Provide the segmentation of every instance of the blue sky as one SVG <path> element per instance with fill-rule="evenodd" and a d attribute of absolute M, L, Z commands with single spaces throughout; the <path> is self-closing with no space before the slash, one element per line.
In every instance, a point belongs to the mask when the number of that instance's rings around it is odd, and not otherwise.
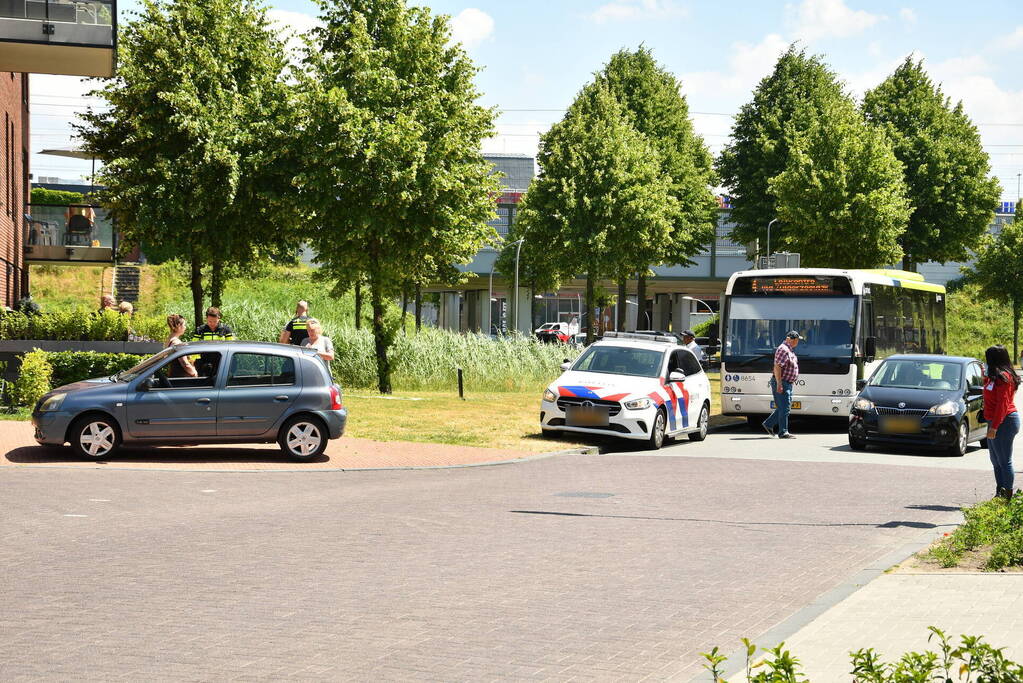
<path fill-rule="evenodd" d="M 499 135 L 485 144 L 485 151 L 534 153 L 538 134 L 557 119 L 582 85 L 620 48 L 651 47 L 657 59 L 680 79 L 698 130 L 715 153 L 727 139 L 732 116 L 789 43 L 799 40 L 811 51 L 822 55 L 856 96 L 884 79 L 908 53 L 924 58 L 927 69 L 954 100 L 961 100 L 980 130 L 1008 200 L 1017 195 L 1017 174 L 1023 172 L 1023 19 L 1017 2 L 994 0 L 965 3 L 958 0 L 888 2 L 849 0 L 738 1 L 727 3 L 696 0 L 520 0 L 514 2 L 426 0 L 432 10 L 452 16 L 455 33 L 483 69 L 478 78 L 484 104 L 500 106 Z M 71 144 L 66 123 L 86 89 L 75 78 L 33 75 L 33 153 L 44 147 Z M 308 0 L 276 0 L 267 4 L 282 30 L 305 29 L 315 22 L 316 6 Z M 73 177 L 88 172 L 87 163 L 33 154 L 35 175 Z"/>

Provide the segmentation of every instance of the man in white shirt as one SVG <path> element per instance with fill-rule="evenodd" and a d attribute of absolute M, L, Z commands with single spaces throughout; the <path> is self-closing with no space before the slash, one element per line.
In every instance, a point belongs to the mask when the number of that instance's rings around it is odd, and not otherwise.
<path fill-rule="evenodd" d="M 702 362 L 706 362 L 707 358 L 706 354 L 702 348 L 696 343 L 694 333 L 690 330 L 686 330 L 682 332 L 683 346 L 692 352 L 697 359 Z"/>

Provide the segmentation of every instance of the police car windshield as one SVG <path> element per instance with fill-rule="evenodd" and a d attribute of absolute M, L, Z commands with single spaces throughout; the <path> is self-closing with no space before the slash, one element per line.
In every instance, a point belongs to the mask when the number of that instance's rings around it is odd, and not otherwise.
<path fill-rule="evenodd" d="M 660 351 L 626 346 L 595 345 L 589 347 L 582 355 L 573 367 L 573 371 L 648 377 L 659 377 L 664 353 Z"/>

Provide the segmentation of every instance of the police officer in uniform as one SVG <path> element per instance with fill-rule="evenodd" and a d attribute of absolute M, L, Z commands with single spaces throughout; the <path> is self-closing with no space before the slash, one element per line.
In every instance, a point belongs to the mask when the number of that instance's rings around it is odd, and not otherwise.
<path fill-rule="evenodd" d="M 236 338 L 231 328 L 221 322 L 221 311 L 216 307 L 211 306 L 206 311 L 206 324 L 196 328 L 193 338 L 194 341 L 216 341 L 235 340 Z M 201 354 L 195 366 L 199 376 L 213 378 L 217 370 L 217 363 L 219 359 L 219 354 Z"/>
<path fill-rule="evenodd" d="M 301 346 L 308 336 L 309 307 L 307 301 L 301 300 L 296 304 L 295 316 L 286 324 L 281 333 L 279 339 L 279 343 L 296 345 Z"/>

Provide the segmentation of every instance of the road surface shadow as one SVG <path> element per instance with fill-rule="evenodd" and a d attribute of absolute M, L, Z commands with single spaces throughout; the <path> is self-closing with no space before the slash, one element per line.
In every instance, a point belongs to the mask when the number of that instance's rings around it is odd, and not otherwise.
<path fill-rule="evenodd" d="M 865 450 L 854 450 L 847 443 L 828 449 L 835 452 L 854 453 L 868 455 L 872 453 L 876 454 L 918 457 L 958 459 L 957 457 L 946 455 L 943 451 L 925 446 L 902 446 L 885 444 L 881 445 L 871 445 Z M 978 446 L 968 446 L 966 454 L 967 456 L 983 449 Z"/>
<path fill-rule="evenodd" d="M 669 517 L 582 513 L 538 510 L 509 510 L 514 514 L 586 518 L 598 518 L 685 522 L 715 524 L 731 526 L 772 526 L 795 527 L 855 527 L 894 528 L 903 527 L 925 529 L 933 529 L 946 526 L 958 526 L 954 524 L 937 524 L 926 522 L 899 520 L 893 520 L 882 523 L 868 522 L 791 522 L 727 520 L 707 518 Z"/>
<path fill-rule="evenodd" d="M 13 449 L 2 455 L 5 461 L 17 464 L 66 464 L 70 465 L 121 464 L 167 465 L 190 464 L 239 464 L 252 463 L 297 464 L 277 449 L 240 446 L 198 447 L 187 446 L 177 447 L 124 448 L 109 458 L 99 461 L 88 461 L 78 458 L 69 447 L 44 446 L 27 446 Z M 306 463 L 322 463 L 331 461 L 326 453 Z"/>

